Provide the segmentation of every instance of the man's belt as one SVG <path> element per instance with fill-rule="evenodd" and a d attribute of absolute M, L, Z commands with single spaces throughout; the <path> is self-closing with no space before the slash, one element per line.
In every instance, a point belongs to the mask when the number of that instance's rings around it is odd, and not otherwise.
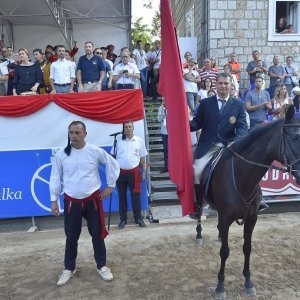
<path fill-rule="evenodd" d="M 77 199 L 73 198 L 65 193 L 63 198 L 67 201 L 68 213 L 70 213 L 73 201 L 75 203 L 81 204 L 83 208 L 87 202 L 92 201 L 93 199 L 94 203 L 95 210 L 97 210 L 97 207 L 96 202 L 98 202 L 99 212 L 99 218 L 101 231 L 100 236 L 100 240 L 104 240 L 108 233 L 105 226 L 105 219 L 103 205 L 99 190 L 98 190 L 94 192 L 94 193 L 87 197 L 82 199 Z"/>
<path fill-rule="evenodd" d="M 132 84 L 117 84 L 117 88 L 118 88 L 133 89 L 134 87 L 134 85 Z"/>
<path fill-rule="evenodd" d="M 90 84 L 95 83 L 100 81 L 98 80 L 94 80 L 92 81 L 82 81 L 83 84 Z"/>
<path fill-rule="evenodd" d="M 54 85 L 63 87 L 71 85 L 71 83 L 60 84 L 54 83 Z"/>
<path fill-rule="evenodd" d="M 139 166 L 136 167 L 128 170 L 120 169 L 120 173 L 123 174 L 133 173 L 134 175 L 134 186 L 133 193 L 140 193 L 141 191 L 140 175 L 139 172 Z"/>

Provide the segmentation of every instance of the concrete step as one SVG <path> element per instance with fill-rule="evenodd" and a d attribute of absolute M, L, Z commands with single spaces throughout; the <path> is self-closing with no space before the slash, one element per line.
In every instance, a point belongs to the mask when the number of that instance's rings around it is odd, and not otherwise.
<path fill-rule="evenodd" d="M 148 120 L 149 118 L 153 119 L 151 118 L 155 119 L 153 118 L 157 119 L 157 113 L 151 113 L 153 112 L 149 113 L 146 113 L 146 119 Z"/>
<path fill-rule="evenodd" d="M 160 171 L 158 171 L 154 170 L 156 171 L 151 171 L 150 176 L 151 174 L 151 180 L 154 181 L 165 180 L 169 180 L 169 174 L 168 172 L 164 173 L 160 173 Z"/>
<path fill-rule="evenodd" d="M 150 136 L 149 137 L 149 143 L 154 142 L 162 142 L 162 140 L 161 136 L 152 136 L 154 137 Z"/>
<path fill-rule="evenodd" d="M 147 123 L 158 122 L 157 120 L 157 116 L 153 117 L 154 116 L 149 117 L 151 116 L 146 116 L 146 119 Z"/>
<path fill-rule="evenodd" d="M 176 185 L 170 180 L 161 180 L 157 181 L 152 181 L 151 186 L 156 189 L 163 188 L 176 188 Z"/>
<path fill-rule="evenodd" d="M 176 191 L 167 192 L 156 192 L 151 195 L 151 199 L 153 202 L 166 201 L 178 202 L 179 200 L 178 196 Z"/>
<path fill-rule="evenodd" d="M 159 150 L 163 150 L 163 146 L 161 142 L 160 144 L 150 144 L 149 146 L 149 150 L 151 151 L 155 150 L 153 151 Z"/>
<path fill-rule="evenodd" d="M 156 135 L 160 135 L 161 133 L 160 129 L 155 130 L 151 129 L 152 130 L 148 130 L 148 134 L 151 135 L 152 134 Z"/>
<path fill-rule="evenodd" d="M 149 105 L 144 107 L 146 112 L 153 111 L 155 111 L 157 114 L 159 106 L 155 105 L 150 105 L 152 106 Z"/>
<path fill-rule="evenodd" d="M 163 159 L 164 158 L 163 153 L 164 152 L 152 152 L 154 153 L 150 153 L 150 161 L 159 160 Z"/>
<path fill-rule="evenodd" d="M 153 167 L 158 168 L 156 167 L 161 167 L 161 169 L 164 165 L 164 161 L 163 160 L 159 161 L 160 160 L 156 160 L 154 161 L 150 161 L 150 165 Z"/>
<path fill-rule="evenodd" d="M 160 128 L 161 127 L 161 123 L 157 122 L 158 123 L 147 123 L 147 126 L 148 130 L 150 128 Z"/>

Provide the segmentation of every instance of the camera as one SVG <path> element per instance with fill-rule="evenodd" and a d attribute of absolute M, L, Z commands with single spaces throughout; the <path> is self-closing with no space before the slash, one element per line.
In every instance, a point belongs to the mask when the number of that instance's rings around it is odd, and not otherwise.
<path fill-rule="evenodd" d="M 123 74 L 127 74 L 128 72 L 128 70 L 123 70 Z"/>

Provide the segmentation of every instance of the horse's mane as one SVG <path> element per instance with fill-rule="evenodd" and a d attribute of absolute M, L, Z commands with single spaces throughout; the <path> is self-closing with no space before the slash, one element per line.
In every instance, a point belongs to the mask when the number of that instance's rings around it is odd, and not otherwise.
<path fill-rule="evenodd" d="M 270 131 L 275 132 L 276 132 L 276 127 L 280 124 L 284 122 L 284 119 L 280 119 L 263 125 L 258 126 L 254 129 L 249 132 L 248 135 L 245 136 L 236 142 L 231 146 L 235 152 L 240 153 L 244 150 L 251 146 L 255 141 L 263 135 L 264 135 L 270 132 Z M 232 151 L 227 151 L 227 155 L 230 156 L 232 155 Z"/>

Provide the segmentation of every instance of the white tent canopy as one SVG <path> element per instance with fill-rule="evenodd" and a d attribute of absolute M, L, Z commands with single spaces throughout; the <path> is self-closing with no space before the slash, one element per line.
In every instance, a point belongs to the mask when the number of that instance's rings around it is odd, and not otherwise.
<path fill-rule="evenodd" d="M 35 48 L 40 48 L 44 50 L 47 44 L 55 45 L 62 44 L 68 48 L 72 48 L 73 41 L 77 41 L 81 55 L 83 52 L 83 45 L 85 41 L 91 41 L 97 46 L 105 46 L 109 44 L 114 44 L 117 52 L 120 48 L 128 45 L 130 40 L 131 16 L 131 0 L 0 0 L 0 28 L 5 37 L 5 44 L 11 46 L 15 49 L 26 48 L 31 51 Z"/>

